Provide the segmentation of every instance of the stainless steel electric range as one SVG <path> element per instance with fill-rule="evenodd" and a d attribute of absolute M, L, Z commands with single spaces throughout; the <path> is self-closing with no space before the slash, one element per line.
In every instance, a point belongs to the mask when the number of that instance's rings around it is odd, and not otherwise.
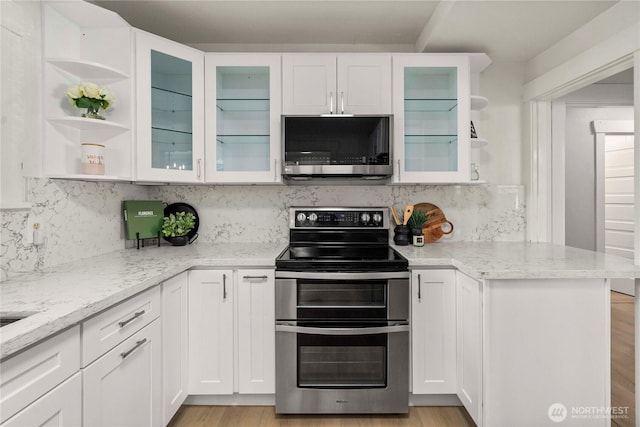
<path fill-rule="evenodd" d="M 389 247 L 389 212 L 387 208 L 290 208 L 290 245 L 276 258 L 276 413 L 404 413 L 408 412 L 409 378 L 409 316 L 410 298 L 408 261 Z"/>

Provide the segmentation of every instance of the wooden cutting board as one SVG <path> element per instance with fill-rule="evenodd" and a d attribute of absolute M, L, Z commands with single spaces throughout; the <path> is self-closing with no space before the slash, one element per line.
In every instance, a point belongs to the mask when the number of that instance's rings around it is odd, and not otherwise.
<path fill-rule="evenodd" d="M 434 204 L 428 203 L 419 203 L 414 206 L 414 210 L 424 212 L 427 216 L 427 221 L 423 224 L 422 229 L 426 243 L 434 242 L 440 239 L 443 235 L 451 233 L 454 228 L 453 223 L 447 220 L 442 210 Z M 445 229 L 443 231 L 443 224 Z"/>

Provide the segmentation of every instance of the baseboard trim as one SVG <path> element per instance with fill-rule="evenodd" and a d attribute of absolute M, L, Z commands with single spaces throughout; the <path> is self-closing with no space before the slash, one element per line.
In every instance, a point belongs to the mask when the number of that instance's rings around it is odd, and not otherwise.
<path fill-rule="evenodd" d="M 188 405 L 223 406 L 275 406 L 275 394 L 256 395 L 244 394 L 241 395 L 236 393 L 231 395 L 189 395 L 183 404 Z M 457 396 L 453 394 L 441 395 L 416 395 L 410 394 L 409 401 L 409 406 L 462 406 L 462 403 Z"/>

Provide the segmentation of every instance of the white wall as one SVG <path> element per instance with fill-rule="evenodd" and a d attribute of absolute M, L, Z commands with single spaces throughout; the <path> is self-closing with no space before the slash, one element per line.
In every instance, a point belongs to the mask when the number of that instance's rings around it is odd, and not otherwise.
<path fill-rule="evenodd" d="M 2 49 L 1 54 L 2 71 L 0 75 L 1 107 L 1 135 L 2 141 L 0 149 L 0 207 L 15 207 L 24 201 L 24 182 L 18 178 L 23 172 L 23 163 L 28 170 L 24 172 L 31 173 L 40 167 L 38 155 L 34 148 L 39 146 L 41 123 L 41 37 L 40 2 L 28 1 L 2 0 L 0 4 Z"/>
<path fill-rule="evenodd" d="M 489 144 L 479 150 L 480 170 L 481 179 L 493 184 L 521 184 L 522 173 L 520 160 L 522 151 L 522 86 L 524 82 L 525 63 L 493 63 L 481 74 L 480 87 L 480 94 L 489 99 L 489 106 L 484 110 L 479 112 L 480 122 L 474 124 L 479 137 L 488 139 Z"/>
<path fill-rule="evenodd" d="M 626 106 L 618 107 L 573 107 L 567 105 L 566 113 L 565 170 L 565 245 L 596 251 L 595 192 L 595 136 L 590 123 L 595 120 L 633 120 L 634 112 L 633 107 Z"/>

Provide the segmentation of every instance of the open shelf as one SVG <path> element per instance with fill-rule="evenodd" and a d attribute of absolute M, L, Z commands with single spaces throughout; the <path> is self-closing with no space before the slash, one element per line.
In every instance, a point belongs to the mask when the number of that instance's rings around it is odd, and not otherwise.
<path fill-rule="evenodd" d="M 485 146 L 488 145 L 488 140 L 487 140 L 483 138 L 471 138 L 470 140 L 470 144 L 471 148 L 480 148 Z"/>
<path fill-rule="evenodd" d="M 472 95 L 471 94 L 470 99 L 471 110 L 473 110 L 477 111 L 485 109 L 488 105 L 489 102 L 487 98 L 482 96 L 476 95 Z"/>
<path fill-rule="evenodd" d="M 131 181 L 131 178 L 127 178 L 110 175 L 101 175 L 79 174 L 50 174 L 47 178 L 54 179 L 79 180 L 80 181 Z"/>
<path fill-rule="evenodd" d="M 76 59 L 51 58 L 47 60 L 47 62 L 66 72 L 85 79 L 100 79 L 123 80 L 129 78 L 128 74 L 109 66 L 95 62 Z"/>
<path fill-rule="evenodd" d="M 81 130 L 101 131 L 106 130 L 111 130 L 117 133 L 128 131 L 128 127 L 113 121 L 95 119 L 80 117 L 54 117 L 47 119 L 52 123 L 59 124 Z"/>

